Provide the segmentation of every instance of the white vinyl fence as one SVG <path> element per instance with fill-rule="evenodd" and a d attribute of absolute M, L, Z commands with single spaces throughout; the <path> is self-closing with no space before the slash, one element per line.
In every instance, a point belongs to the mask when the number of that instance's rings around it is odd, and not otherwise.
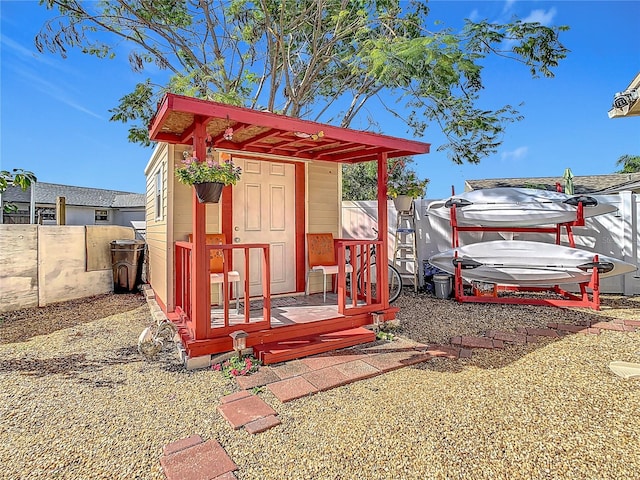
<path fill-rule="evenodd" d="M 618 208 L 617 212 L 587 219 L 584 227 L 573 227 L 574 236 L 576 247 L 620 259 L 639 266 L 638 254 L 640 247 L 639 219 L 638 196 L 629 191 L 613 195 L 595 196 L 601 201 L 613 204 Z M 432 200 L 416 200 L 415 206 L 416 216 L 416 232 L 419 272 L 422 284 L 423 266 L 431 255 L 450 249 L 452 244 L 450 223 L 446 220 L 427 215 L 426 207 Z M 373 229 L 377 226 L 377 209 L 375 201 L 352 202 L 344 201 L 342 205 L 342 214 L 343 236 L 347 238 L 373 238 Z M 485 241 L 507 239 L 526 240 L 555 243 L 555 234 L 473 232 L 460 232 L 459 237 L 461 245 Z M 601 293 L 618 293 L 626 295 L 640 295 L 640 272 L 601 279 Z M 388 201 L 389 221 L 389 254 L 391 259 L 396 221 L 396 212 L 392 202 Z M 568 245 L 568 240 L 563 228 L 562 244 Z"/>

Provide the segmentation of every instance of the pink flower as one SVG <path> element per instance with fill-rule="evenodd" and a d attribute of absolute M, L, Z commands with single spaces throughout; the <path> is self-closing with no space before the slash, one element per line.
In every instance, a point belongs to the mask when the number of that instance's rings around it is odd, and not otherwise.
<path fill-rule="evenodd" d="M 239 372 L 238 370 L 234 368 L 230 372 L 230 374 L 234 376 L 238 376 Z"/>
<path fill-rule="evenodd" d="M 212 367 L 213 370 L 216 371 L 221 371 L 222 368 L 220 364 L 214 364 Z"/>

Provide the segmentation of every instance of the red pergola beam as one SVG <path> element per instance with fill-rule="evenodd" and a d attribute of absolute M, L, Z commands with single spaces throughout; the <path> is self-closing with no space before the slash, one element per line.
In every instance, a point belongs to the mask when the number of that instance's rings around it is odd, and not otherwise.
<path fill-rule="evenodd" d="M 231 121 L 274 129 L 286 132 L 300 132 L 312 135 L 322 130 L 326 139 L 358 144 L 368 147 L 379 147 L 388 154 L 421 154 L 429 152 L 430 145 L 426 143 L 367 132 L 352 130 L 266 112 L 262 112 L 244 108 L 188 97 L 171 94 L 166 94 L 160 105 L 157 114 L 153 119 L 149 131 L 151 140 L 157 140 L 163 126 L 171 112 L 181 112 L 196 116 L 227 119 Z M 375 159 L 375 153 L 372 158 L 366 157 L 362 161 Z"/>

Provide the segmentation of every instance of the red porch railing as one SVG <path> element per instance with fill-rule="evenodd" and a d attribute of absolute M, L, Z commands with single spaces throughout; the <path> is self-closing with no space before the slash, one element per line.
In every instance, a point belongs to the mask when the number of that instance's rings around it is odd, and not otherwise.
<path fill-rule="evenodd" d="M 382 310 L 389 308 L 387 266 L 382 267 L 380 255 L 376 254 L 382 247 L 384 243 L 380 240 L 362 240 L 340 239 L 335 241 L 338 266 L 338 313 L 345 315 L 354 315 Z M 347 262 L 353 266 L 353 279 L 347 288 L 347 278 L 346 267 Z M 348 289 L 353 289 L 353 295 Z M 384 286 L 378 289 L 377 286 Z"/>
<path fill-rule="evenodd" d="M 193 244 L 189 242 L 175 242 L 176 301 L 176 310 L 190 331 L 195 331 L 195 322 L 206 322 L 206 338 L 215 338 L 228 335 L 231 331 L 241 329 L 247 330 L 248 325 L 254 328 L 270 328 L 271 318 L 269 244 L 240 244 L 206 245 L 207 258 L 210 258 L 214 251 L 221 251 L 223 256 L 223 276 L 221 302 L 223 325 L 211 327 L 211 309 L 207 309 L 208 318 L 200 319 L 194 319 L 192 315 L 191 292 L 193 285 L 192 279 L 195 267 L 192 260 L 192 254 Z M 251 322 L 249 301 L 250 255 L 250 250 L 257 250 L 261 251 L 262 266 L 261 271 L 262 297 L 255 297 L 251 300 L 263 300 L 262 320 Z M 229 278 L 230 265 L 232 265 L 233 252 L 241 249 L 244 265 L 244 276 L 240 282 L 243 290 L 234 293 L 245 299 L 241 320 L 230 323 L 230 303 L 232 299 Z M 206 303 L 211 306 L 211 290 L 206 288 Z M 205 267 L 209 270 L 209 261 Z"/>

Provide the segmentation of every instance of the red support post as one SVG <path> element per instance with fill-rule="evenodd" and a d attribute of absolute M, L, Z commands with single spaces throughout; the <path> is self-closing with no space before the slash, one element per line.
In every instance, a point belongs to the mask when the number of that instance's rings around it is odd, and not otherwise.
<path fill-rule="evenodd" d="M 380 297 L 379 299 L 383 309 L 389 309 L 388 270 L 388 223 L 387 194 L 388 168 L 387 153 L 379 153 L 377 160 L 378 186 L 378 240 L 382 242 L 376 256 L 377 266 L 376 272 L 377 274 L 376 284 L 384 286 L 383 288 L 377 288 Z"/>
<path fill-rule="evenodd" d="M 192 194 L 192 218 L 193 248 L 191 258 L 191 272 L 193 280 L 191 291 L 192 320 L 195 326 L 192 334 L 195 340 L 206 339 L 209 333 L 211 320 L 210 315 L 210 297 L 209 260 L 207 256 L 206 239 L 206 204 L 199 202 L 194 188 Z M 195 126 L 193 138 L 193 145 L 195 154 L 199 161 L 206 161 L 206 148 L 205 141 L 207 134 L 203 117 L 197 116 L 195 120 Z"/>

